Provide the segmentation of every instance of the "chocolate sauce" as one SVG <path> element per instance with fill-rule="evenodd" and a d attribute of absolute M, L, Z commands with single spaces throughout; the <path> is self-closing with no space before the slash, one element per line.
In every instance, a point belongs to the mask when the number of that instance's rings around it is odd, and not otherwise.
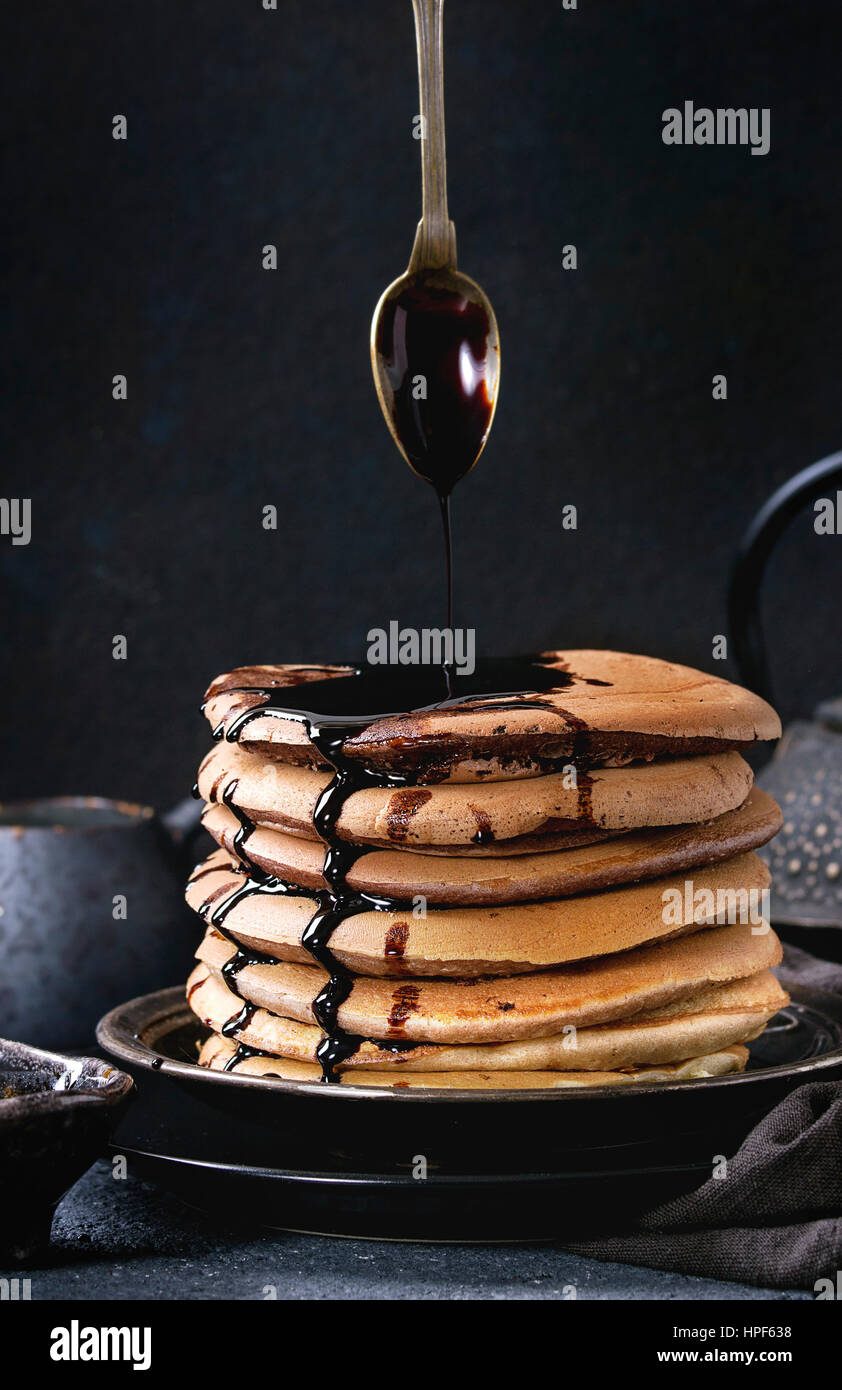
<path fill-rule="evenodd" d="M 257 1010 L 256 1004 L 245 1002 L 240 1012 L 234 1015 L 223 1024 L 220 1030 L 223 1037 L 229 1038 L 234 1036 L 248 1026 Z"/>
<path fill-rule="evenodd" d="M 574 730 L 574 736 L 571 760 L 576 769 L 577 777 L 577 819 L 590 827 L 595 825 L 592 804 L 593 780 L 584 769 L 584 756 L 587 736 L 589 730 L 586 722 L 568 711 L 560 710 L 565 720 Z"/>
<path fill-rule="evenodd" d="M 223 1072 L 230 1072 L 242 1061 L 255 1056 L 268 1057 L 271 1055 L 262 1050 L 243 1043 L 239 1043 L 235 1051 L 222 1068 Z"/>
<path fill-rule="evenodd" d="M 492 422 L 498 365 L 489 346 L 491 323 L 483 303 L 466 295 L 448 276 L 435 271 L 420 271 L 382 305 L 374 347 L 379 360 L 381 380 L 388 381 L 392 397 L 385 402 L 395 437 L 414 471 L 435 489 L 440 505 L 445 546 L 447 595 L 447 628 L 453 627 L 452 551 L 449 498 L 456 483 L 470 471 L 482 451 Z"/>
<path fill-rule="evenodd" d="M 323 873 L 328 882 L 338 887 L 341 879 L 343 890 L 341 898 L 332 891 L 316 892 L 317 909 L 303 933 L 301 943 L 314 959 L 328 971 L 329 979 L 312 1003 L 313 1016 L 327 1034 L 315 1052 L 326 1080 L 336 1080 L 335 1067 L 357 1051 L 366 1038 L 346 1032 L 338 1023 L 338 1011 L 353 987 L 353 977 L 330 952 L 328 942 L 339 923 L 353 913 L 369 910 L 389 910 L 406 905 L 395 900 L 350 891 L 344 884 L 344 875 L 363 849 L 340 843 L 327 846 Z M 221 975 L 228 988 L 242 999 L 238 977 L 246 966 L 276 963 L 274 958 L 253 948 L 246 948 L 224 926 L 225 919 L 238 903 L 255 894 L 275 894 L 312 897 L 311 891 L 282 879 L 263 874 L 255 868 L 251 872 L 241 869 L 246 878 L 242 885 L 232 890 L 228 884 L 222 885 L 199 909 L 199 915 L 234 946 L 234 953 L 222 967 Z M 256 1006 L 247 1005 L 224 1024 L 221 1031 L 225 1037 L 234 1036 L 251 1022 Z M 415 1044 L 374 1040 L 377 1046 L 390 1051 L 407 1049 Z M 255 828 L 243 811 L 239 816 Z"/>
<path fill-rule="evenodd" d="M 495 834 L 487 814 L 482 808 L 471 805 L 470 809 L 477 825 L 477 831 L 473 838 L 473 842 L 481 846 L 485 846 L 494 842 Z"/>
<path fill-rule="evenodd" d="M 489 387 L 496 380 L 497 362 L 490 360 L 488 341 L 491 325 L 483 304 L 469 298 L 435 272 L 419 272 L 382 306 L 375 347 L 392 392 L 390 412 L 393 429 L 413 469 L 434 487 L 440 497 L 449 497 L 453 487 L 474 465 L 485 443 L 495 406 Z"/>
<path fill-rule="evenodd" d="M 404 983 L 395 988 L 392 998 L 392 1003 L 388 1020 L 388 1030 L 390 1037 L 395 1036 L 400 1037 L 404 1034 L 406 1021 L 412 1013 L 416 1011 L 420 994 L 420 986 L 413 983 Z"/>
<path fill-rule="evenodd" d="M 384 957 L 393 961 L 401 961 L 405 955 L 407 943 L 409 938 L 409 922 L 402 921 L 393 923 L 387 930 L 384 942 Z"/>
<path fill-rule="evenodd" d="M 238 742 L 247 723 L 262 716 L 301 721 L 309 740 L 335 772 L 316 804 L 313 826 L 326 846 L 322 873 L 328 888 L 315 894 L 317 908 L 302 934 L 301 944 L 329 978 L 312 1003 L 313 1015 L 325 1035 L 316 1051 L 325 1083 L 338 1080 L 336 1068 L 351 1057 L 367 1039 L 343 1029 L 337 1015 L 353 989 L 354 976 L 331 952 L 330 941 L 341 922 L 358 911 L 403 909 L 406 904 L 350 889 L 346 874 L 365 849 L 340 839 L 337 828 L 345 802 L 357 791 L 370 786 L 404 788 L 394 807 L 394 840 L 404 836 L 410 818 L 431 793 L 410 788 L 409 779 L 401 774 L 376 771 L 345 755 L 344 743 L 378 720 L 438 709 L 516 710 L 524 706 L 550 709 L 575 725 L 586 726 L 546 702 L 526 698 L 532 694 L 563 689 L 577 679 L 573 674 L 541 662 L 539 658 L 515 658 L 480 662 L 471 676 L 443 672 L 439 667 L 357 668 L 352 674 L 291 686 L 231 686 L 228 690 L 258 695 L 260 700 L 214 732 L 230 742 Z M 313 894 L 263 873 L 249 862 L 245 847 L 256 825 L 233 801 L 237 779 L 227 783 L 220 797 L 240 822 L 234 845 L 247 879 L 242 886 L 227 895 L 209 915 L 209 924 L 228 938 L 237 949 L 221 971 L 228 985 L 238 994 L 237 976 L 245 966 L 272 959 L 244 949 L 221 925 L 236 903 L 255 892 Z M 369 1040 L 384 1051 L 410 1050 L 416 1044 L 400 1036 L 418 998 L 418 986 L 404 983 L 396 988 L 389 1023 L 390 1038 Z M 250 1022 L 256 1006 L 247 1004 L 222 1027 L 223 1036 L 232 1037 Z M 477 814 L 477 843 L 488 843 L 492 829 Z M 205 906 L 208 913 L 216 898 L 214 894 Z"/>
<path fill-rule="evenodd" d="M 217 863 L 210 863 L 212 864 L 198 865 L 193 871 L 188 881 L 188 885 L 193 885 L 205 877 L 220 872 L 225 867 Z"/>
<path fill-rule="evenodd" d="M 229 989 L 234 993 L 242 997 L 238 981 L 238 977 L 241 971 L 248 966 L 260 964 L 266 960 L 264 954 L 251 952 L 239 946 L 235 953 L 224 965 L 221 972 L 223 980 Z"/>
<path fill-rule="evenodd" d="M 199 913 L 212 929 L 231 943 L 235 948 L 235 952 L 223 966 L 221 972 L 222 978 L 230 990 L 242 998 L 238 980 L 239 973 L 248 966 L 276 963 L 273 957 L 254 948 L 247 948 L 225 929 L 224 922 L 230 912 L 244 899 L 257 894 L 265 895 L 308 896 L 307 891 L 284 880 L 266 875 L 255 869 L 251 872 L 241 870 L 245 875 L 245 883 L 233 890 L 226 884 L 199 908 Z M 220 896 L 219 905 L 212 907 Z"/>
<path fill-rule="evenodd" d="M 401 844 L 405 842 L 413 818 L 422 805 L 430 801 L 432 794 L 428 789 L 408 788 L 399 791 L 391 798 L 386 816 L 386 829 L 389 840 Z"/>
<path fill-rule="evenodd" d="M 453 627 L 453 556 L 450 494 L 438 492 L 438 497 L 442 522 L 445 553 L 446 598 L 446 628 L 452 631 Z M 452 696 L 453 692 L 450 667 L 446 663 L 444 667 L 448 684 L 448 695 Z"/>
<path fill-rule="evenodd" d="M 510 711 L 524 707 L 550 709 L 567 720 L 564 710 L 531 697 L 535 694 L 559 692 L 578 680 L 599 687 L 609 683 L 584 677 L 542 661 L 539 656 L 479 659 L 472 675 L 453 672 L 453 693 L 448 695 L 448 683 L 440 666 L 358 666 L 346 674 L 296 685 L 228 684 L 212 687 L 213 694 L 255 694 L 262 701 L 237 715 L 226 728 L 224 719 L 214 731 L 214 737 L 237 743 L 244 727 L 254 719 L 266 715 L 297 720 L 320 731 L 329 743 L 331 737 L 338 747 L 376 721 L 437 710 L 474 709 Z M 410 780 L 394 773 L 386 785 L 408 785 Z M 372 773 L 369 780 L 378 783 L 378 774 Z"/>
<path fill-rule="evenodd" d="M 239 828 L 235 835 L 233 842 L 233 850 L 239 861 L 247 871 L 252 872 L 253 866 L 244 851 L 245 843 L 256 828 L 251 819 L 232 801 L 240 780 L 234 777 L 226 785 L 222 793 L 221 801 L 235 816 L 239 822 Z M 216 786 L 212 793 L 212 798 L 215 799 Z"/>
<path fill-rule="evenodd" d="M 216 898 L 215 896 L 200 908 L 200 915 L 207 918 L 209 925 L 225 936 L 223 923 L 230 912 L 243 900 L 254 895 L 309 896 L 308 891 L 284 880 L 264 873 L 254 865 L 248 870 L 241 870 L 245 877 L 244 883 L 232 891 L 225 885 L 226 896 L 208 919 L 206 910 Z"/>

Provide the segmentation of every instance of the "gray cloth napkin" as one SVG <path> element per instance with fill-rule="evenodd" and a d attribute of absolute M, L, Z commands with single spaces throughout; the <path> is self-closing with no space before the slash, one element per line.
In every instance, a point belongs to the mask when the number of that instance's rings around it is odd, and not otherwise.
<path fill-rule="evenodd" d="M 636 1219 L 629 1229 L 615 1235 L 565 1245 L 573 1252 L 596 1258 L 766 1287 L 813 1289 L 818 1278 L 835 1278 L 842 1265 L 842 1082 L 816 1081 L 794 1090 L 752 1130 L 729 1163 L 726 1180 L 709 1179 L 698 1190 L 659 1206 Z M 784 986 L 796 983 L 842 994 L 842 967 L 787 946 L 779 975 Z"/>

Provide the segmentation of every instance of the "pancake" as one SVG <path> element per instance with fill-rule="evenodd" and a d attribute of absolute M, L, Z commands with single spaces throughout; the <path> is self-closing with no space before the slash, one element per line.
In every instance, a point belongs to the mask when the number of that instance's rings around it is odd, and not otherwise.
<path fill-rule="evenodd" d="M 338 1025 L 348 1033 L 368 1038 L 437 1043 L 483 1043 L 545 1038 L 570 1025 L 583 1028 L 627 1018 L 689 997 L 707 986 L 745 978 L 780 963 L 781 945 L 772 930 L 754 931 L 747 923 L 709 928 L 609 956 L 563 966 L 554 970 L 494 978 L 392 980 L 358 975 L 338 1012 Z M 236 988 L 242 1000 L 301 1024 L 313 1026 L 312 1002 L 330 978 L 320 966 L 285 962 L 243 964 L 236 974 Z M 210 928 L 195 953 L 198 961 L 217 976 L 232 958 L 232 944 Z M 225 1019 L 238 1011 L 232 1005 Z M 679 1055 L 694 1055 L 693 1048 Z M 188 993 L 192 1006 L 197 997 Z"/>
<path fill-rule="evenodd" d="M 695 872 L 692 889 L 706 895 L 687 902 L 684 877 L 678 875 L 638 885 L 564 899 L 505 906 L 439 908 L 417 916 L 412 908 L 360 911 L 340 922 L 331 936 L 331 954 L 349 971 L 370 976 L 510 975 L 538 970 L 591 957 L 609 955 L 713 921 L 719 901 L 723 920 L 744 916 L 770 882 L 768 867 L 756 854 L 747 854 Z M 283 961 L 312 966 L 312 957 L 299 942 L 318 905 L 315 895 L 257 891 L 222 851 L 217 851 L 196 870 L 185 895 L 190 906 L 212 924 L 215 911 L 223 929 L 246 948 Z M 666 892 L 675 893 L 682 906 L 680 916 L 670 913 L 665 923 Z"/>
<path fill-rule="evenodd" d="M 788 999 L 770 970 L 762 970 L 748 978 L 701 987 L 663 1007 L 638 1012 L 633 1018 L 554 1032 L 546 1036 L 482 1044 L 444 1045 L 418 1045 L 408 1050 L 390 1051 L 367 1039 L 340 1067 L 366 1074 L 370 1067 L 378 1071 L 599 1071 L 685 1060 L 753 1039 Z M 236 1040 L 271 1054 L 306 1062 L 315 1060 L 315 1051 L 323 1035 L 318 1027 L 282 1017 L 259 1007 L 248 1015 L 236 1032 Z M 189 1003 L 204 1024 L 219 1034 L 240 1012 L 241 1002 L 218 978 L 199 965 L 188 983 Z"/>
<path fill-rule="evenodd" d="M 512 903 L 582 894 L 678 872 L 729 859 L 765 844 L 779 831 L 783 819 L 778 805 L 765 793 L 755 786 L 742 806 L 710 820 L 691 825 L 631 832 L 583 846 L 578 842 L 566 849 L 496 857 L 434 856 L 415 849 L 368 850 L 348 869 L 347 882 L 351 889 L 408 902 L 419 894 L 431 904 L 468 905 Z M 248 837 L 248 856 L 262 871 L 315 890 L 326 888 L 322 872 L 324 844 L 260 826 Z M 214 839 L 232 855 L 239 824 L 234 814 L 221 804 L 211 804 L 206 810 L 202 823 Z"/>
<path fill-rule="evenodd" d="M 500 1071 L 496 1072 L 412 1072 L 399 1075 L 367 1068 L 363 1077 L 349 1073 L 339 1074 L 338 1083 L 381 1087 L 490 1090 L 521 1090 L 643 1085 L 686 1081 L 730 1074 L 744 1070 L 748 1057 L 746 1047 L 735 1045 L 719 1052 L 677 1063 L 637 1067 L 611 1072 Z M 238 1075 L 271 1077 L 304 1082 L 317 1082 L 322 1079 L 319 1065 L 264 1054 L 238 1058 L 235 1043 L 213 1034 L 200 1049 L 199 1065 L 218 1071 L 227 1070 Z"/>
<path fill-rule="evenodd" d="M 773 709 L 756 695 L 721 678 L 658 659 L 611 651 L 572 650 L 544 654 L 539 660 L 558 672 L 559 688 L 527 696 L 513 708 L 494 708 L 492 699 L 473 699 L 463 705 L 378 719 L 343 745 L 343 753 L 379 768 L 405 772 L 421 769 L 427 779 L 494 777 L 510 778 L 519 771 L 546 771 L 547 764 L 573 757 L 593 764 L 641 758 L 701 755 L 749 746 L 758 740 L 780 737 L 780 723 Z M 206 693 L 204 710 L 212 728 L 227 732 L 238 717 L 266 702 L 261 687 L 270 689 L 350 676 L 352 667 L 261 666 L 243 667 L 217 678 Z M 247 721 L 238 734 L 243 745 L 288 762 L 321 763 L 301 721 L 268 714 Z M 292 703 L 306 704 L 301 688 L 289 692 Z"/>
<path fill-rule="evenodd" d="M 362 844 L 445 845 L 508 840 L 513 837 L 569 829 L 581 824 L 609 830 L 628 830 L 705 821 L 741 806 L 752 786 L 752 771 L 736 751 L 702 757 L 667 759 L 657 762 L 579 772 L 576 787 L 566 772 L 519 781 L 486 783 L 479 789 L 460 784 L 429 787 L 367 788 L 352 793 L 344 803 L 335 831 L 340 838 Z M 199 794 L 208 802 L 226 801 L 254 822 L 307 838 L 317 838 L 312 819 L 319 797 L 332 778 L 330 772 L 282 764 L 223 742 L 214 747 L 199 766 Z"/>
<path fill-rule="evenodd" d="M 475 843 L 459 845 L 401 845 L 400 854 L 442 856 L 448 859 L 461 858 L 473 861 L 477 859 L 512 857 L 575 849 L 616 838 L 628 832 L 584 826 L 575 826 L 564 832 L 552 832 L 493 841 L 481 846 Z M 219 802 L 205 804 L 202 814 L 202 824 L 217 841 L 233 850 L 233 839 L 240 825 L 235 815 Z M 282 834 L 288 842 L 297 842 L 296 849 L 289 848 L 288 852 L 299 857 L 309 854 L 314 856 L 311 862 L 322 864 L 324 843 L 309 841 L 276 829 L 274 833 Z M 262 835 L 273 833 L 269 827 L 257 827 L 258 840 L 249 835 L 249 859 L 254 858 L 252 850 L 255 843 L 264 843 Z M 465 872 L 472 872 L 469 865 Z"/>

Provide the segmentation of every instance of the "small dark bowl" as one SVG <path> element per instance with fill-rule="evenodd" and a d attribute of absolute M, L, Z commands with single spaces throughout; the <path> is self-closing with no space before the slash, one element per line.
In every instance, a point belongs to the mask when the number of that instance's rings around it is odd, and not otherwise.
<path fill-rule="evenodd" d="M 75 1058 L 32 1048 L 21 1043 L 0 1039 L 0 1231 L 0 1264 L 22 1265 L 32 1261 L 48 1245 L 54 1212 L 62 1196 L 77 1181 L 103 1149 L 118 1108 L 126 1101 L 133 1085 L 131 1078 L 104 1060 L 83 1057 Z"/>

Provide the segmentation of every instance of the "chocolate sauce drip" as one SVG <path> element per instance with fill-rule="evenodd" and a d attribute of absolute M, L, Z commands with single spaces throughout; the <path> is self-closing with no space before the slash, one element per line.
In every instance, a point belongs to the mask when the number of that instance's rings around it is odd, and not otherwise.
<path fill-rule="evenodd" d="M 228 886 L 225 884 L 217 886 L 213 891 L 208 898 L 204 900 L 198 910 L 198 914 L 203 920 L 207 920 L 208 913 L 215 903 L 228 894 Z"/>
<path fill-rule="evenodd" d="M 251 1003 L 245 1002 L 240 1012 L 230 1018 L 222 1025 L 221 1034 L 227 1038 L 234 1036 L 248 1026 L 257 1010 L 257 1006 Z"/>
<path fill-rule="evenodd" d="M 394 922 L 387 930 L 384 942 L 384 957 L 393 961 L 401 961 L 405 955 L 410 930 L 408 921 Z"/>
<path fill-rule="evenodd" d="M 496 837 L 488 815 L 482 808 L 472 805 L 470 809 L 477 825 L 477 831 L 473 838 L 473 842 L 480 846 L 484 846 L 493 843 Z"/>
<path fill-rule="evenodd" d="M 432 794 L 428 789 L 408 788 L 396 792 L 390 801 L 386 815 L 386 827 L 389 840 L 399 844 L 405 842 L 413 818 L 422 805 L 430 801 Z"/>
<path fill-rule="evenodd" d="M 223 930 L 223 924 L 228 915 L 240 902 L 254 895 L 310 896 L 309 891 L 282 879 L 264 874 L 252 866 L 251 871 L 239 870 L 244 876 L 244 884 L 233 890 L 228 890 L 225 898 L 209 917 L 209 925 L 227 935 Z M 201 908 L 200 915 L 206 916 Z"/>
<path fill-rule="evenodd" d="M 235 816 L 239 822 L 239 827 L 234 837 L 232 849 L 241 864 L 252 876 L 260 877 L 261 872 L 252 862 L 245 853 L 244 846 L 256 828 L 255 824 L 245 812 L 233 802 L 233 798 L 239 783 L 239 779 L 235 777 L 229 781 L 222 793 L 221 801 Z M 212 790 L 212 800 L 216 795 L 216 785 Z"/>
<path fill-rule="evenodd" d="M 400 1036 L 404 1033 L 406 1022 L 410 1015 L 417 1010 L 420 993 L 420 987 L 413 983 L 406 983 L 395 987 L 392 998 L 392 1004 L 388 1020 L 388 1027 L 390 1035 L 394 1034 Z"/>
<path fill-rule="evenodd" d="M 446 598 L 446 628 L 452 631 L 453 627 L 453 555 L 451 513 L 451 501 L 449 493 L 438 491 L 438 497 L 442 522 L 445 553 Z M 446 662 L 443 668 L 445 673 L 448 696 L 452 697 L 453 693 L 452 669 Z"/>
<path fill-rule="evenodd" d="M 230 942 L 235 948 L 235 952 L 223 966 L 221 972 L 222 978 L 230 990 L 242 998 L 238 977 L 241 971 L 248 966 L 277 963 L 273 957 L 254 948 L 247 948 L 225 929 L 224 922 L 231 911 L 246 898 L 258 894 L 293 896 L 309 896 L 305 890 L 284 880 L 266 875 L 259 878 L 250 873 L 245 875 L 245 883 L 232 891 L 224 884 L 220 894 L 215 894 L 200 908 L 199 913 L 217 933 Z M 210 909 L 221 894 L 225 894 L 211 913 Z"/>
<path fill-rule="evenodd" d="M 188 881 L 188 886 L 192 886 L 203 878 L 212 874 L 222 871 L 223 866 L 217 863 L 198 865 L 192 873 Z"/>
<path fill-rule="evenodd" d="M 586 741 L 589 728 L 585 721 L 567 711 L 560 711 L 566 721 L 574 730 L 574 736 L 571 761 L 576 769 L 577 784 L 577 819 L 590 827 L 595 824 L 592 805 L 592 796 L 593 780 L 585 769 L 585 755 Z"/>
<path fill-rule="evenodd" d="M 337 1065 L 346 1060 L 358 1050 L 362 1039 L 343 1030 L 338 1021 L 338 1011 L 353 989 L 353 978 L 349 971 L 339 963 L 329 948 L 329 943 L 336 929 L 351 910 L 349 899 L 343 895 L 334 871 L 332 887 L 340 891 L 319 894 L 319 906 L 302 935 L 301 944 L 328 973 L 329 979 L 312 1002 L 312 1013 L 325 1035 L 316 1052 L 325 1079 L 332 1080 Z"/>
<path fill-rule="evenodd" d="M 241 946 L 230 959 L 223 965 L 221 973 L 223 980 L 230 990 L 242 998 L 242 994 L 239 987 L 238 978 L 241 971 L 248 966 L 256 965 L 266 962 L 266 958 L 262 953 L 250 952 Z"/>
<path fill-rule="evenodd" d="M 508 711 L 528 707 L 550 709 L 575 726 L 578 722 L 547 702 L 526 698 L 532 694 L 563 689 L 577 679 L 572 673 L 544 664 L 537 657 L 480 662 L 471 677 L 433 667 L 397 668 L 356 668 L 352 674 L 293 686 L 229 686 L 229 692 L 257 694 L 261 701 L 215 729 L 214 737 L 237 743 L 246 725 L 256 718 L 269 716 L 300 721 L 311 743 L 335 773 L 317 801 L 313 826 L 326 846 L 322 874 L 328 887 L 316 894 L 317 908 L 302 934 L 301 945 L 327 973 L 329 978 L 312 1003 L 312 1013 L 324 1034 L 316 1053 L 325 1083 L 338 1081 L 336 1068 L 353 1056 L 365 1040 L 390 1053 L 413 1049 L 415 1042 L 398 1037 L 368 1040 L 342 1028 L 337 1015 L 353 989 L 354 976 L 334 955 L 329 944 L 340 923 L 357 911 L 403 909 L 403 903 L 350 889 L 347 874 L 364 849 L 342 840 L 338 828 L 345 802 L 357 791 L 369 786 L 405 788 L 412 784 L 406 775 L 372 770 L 344 754 L 344 744 L 377 720 L 438 709 L 475 708 Z M 246 965 L 272 959 L 244 950 L 220 925 L 236 903 L 255 892 L 307 892 L 261 872 L 249 860 L 245 847 L 256 825 L 233 800 L 238 783 L 235 777 L 225 787 L 220 798 L 241 823 L 233 845 L 248 880 L 225 898 L 210 916 L 210 924 L 231 940 L 237 950 L 221 972 L 229 986 L 238 994 L 237 976 Z M 418 998 L 418 987 L 407 983 L 396 990 L 389 1029 L 400 1033 Z M 430 794 L 413 792 L 396 799 L 394 820 L 398 835 L 406 832 L 404 823 Z M 253 1018 L 256 1006 L 248 1004 L 222 1027 L 223 1036 L 235 1034 Z M 491 830 L 477 815 L 477 843 L 488 843 Z M 580 809 L 585 793 L 580 779 Z"/>
<path fill-rule="evenodd" d="M 261 1049 L 247 1045 L 241 1042 L 237 1046 L 236 1050 L 225 1064 L 222 1070 L 225 1072 L 233 1071 L 240 1062 L 254 1056 L 267 1057 L 272 1056 Z"/>

